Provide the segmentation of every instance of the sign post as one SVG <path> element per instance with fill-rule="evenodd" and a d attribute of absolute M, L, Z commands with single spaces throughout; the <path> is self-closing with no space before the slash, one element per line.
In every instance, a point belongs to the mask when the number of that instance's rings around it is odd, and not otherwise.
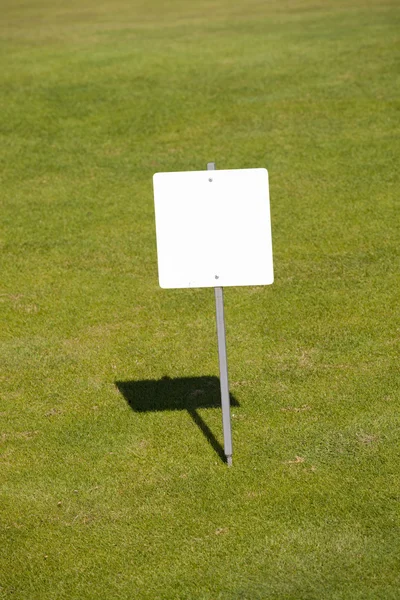
<path fill-rule="evenodd" d="M 223 287 L 215 287 L 216 316 L 218 347 L 220 380 L 222 412 L 224 447 L 224 451 L 228 466 L 232 466 L 232 456 L 233 452 L 232 447 L 231 419 L 230 412 L 230 401 L 228 375 L 225 325 L 224 314 Z M 207 163 L 207 170 L 211 171 L 216 169 L 215 163 Z"/>
<path fill-rule="evenodd" d="M 228 466 L 232 466 L 232 441 L 223 296 L 223 288 L 229 286 L 253 286 L 273 284 L 273 264 L 268 173 L 264 168 L 247 169 L 215 170 L 215 163 L 208 163 L 206 171 L 156 173 L 153 178 L 159 279 L 160 287 L 169 289 L 213 287 L 215 291 L 217 332 L 224 443 L 224 450 Z"/>

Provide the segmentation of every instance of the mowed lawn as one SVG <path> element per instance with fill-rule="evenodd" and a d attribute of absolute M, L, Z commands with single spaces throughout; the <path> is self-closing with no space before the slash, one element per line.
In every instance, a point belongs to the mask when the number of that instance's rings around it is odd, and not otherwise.
<path fill-rule="evenodd" d="M 168 0 L 70 0 L 2 0 L 0 27 L 1 344 L 0 349 L 0 598 L 19 600 L 81 599 L 163 600 L 355 600 L 400 598 L 400 195 L 400 7 L 397 0 Z M 162 290 L 158 288 L 152 182 L 155 171 L 203 170 L 210 160 L 222 169 L 264 167 L 269 170 L 276 283 L 268 287 L 225 289 L 225 301 L 235 463 L 230 470 L 221 458 L 222 435 L 213 290 Z"/>

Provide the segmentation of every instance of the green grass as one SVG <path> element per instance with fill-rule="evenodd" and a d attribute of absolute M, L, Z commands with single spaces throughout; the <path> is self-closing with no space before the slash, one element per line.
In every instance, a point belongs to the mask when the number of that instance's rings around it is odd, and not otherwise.
<path fill-rule="evenodd" d="M 396 1 L 229 0 L 114 1 L 2 0 L 0 34 L 1 339 L 0 474 L 0 599 L 69 599 L 317 600 L 398 599 L 400 595 L 399 287 L 400 11 Z M 160 290 L 157 279 L 152 183 L 153 172 L 204 169 L 210 160 L 220 168 L 268 167 L 270 177 L 275 271 L 273 287 L 225 289 L 230 388 L 239 405 L 233 408 L 234 468 L 226 469 L 206 428 L 221 442 L 220 409 L 197 407 L 195 420 L 184 407 L 187 398 L 176 397 L 180 410 L 132 410 L 115 382 L 217 376 L 213 290 Z"/>

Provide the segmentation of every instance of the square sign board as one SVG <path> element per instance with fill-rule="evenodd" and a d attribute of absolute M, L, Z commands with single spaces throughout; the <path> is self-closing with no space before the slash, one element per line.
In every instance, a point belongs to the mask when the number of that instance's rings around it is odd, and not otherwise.
<path fill-rule="evenodd" d="M 181 288 L 267 285 L 273 283 L 273 266 L 268 179 L 268 173 L 265 168 L 251 169 L 158 173 L 153 176 L 159 277 L 161 288 Z"/>

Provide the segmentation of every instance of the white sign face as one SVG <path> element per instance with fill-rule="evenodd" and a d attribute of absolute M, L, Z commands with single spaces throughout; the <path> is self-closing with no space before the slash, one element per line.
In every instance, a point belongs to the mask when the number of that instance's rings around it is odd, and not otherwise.
<path fill-rule="evenodd" d="M 160 287 L 167 288 L 215 287 L 264 285 L 273 283 L 273 264 L 269 196 L 268 173 L 266 169 L 249 169 L 158 173 L 153 176 L 159 277 Z"/>

